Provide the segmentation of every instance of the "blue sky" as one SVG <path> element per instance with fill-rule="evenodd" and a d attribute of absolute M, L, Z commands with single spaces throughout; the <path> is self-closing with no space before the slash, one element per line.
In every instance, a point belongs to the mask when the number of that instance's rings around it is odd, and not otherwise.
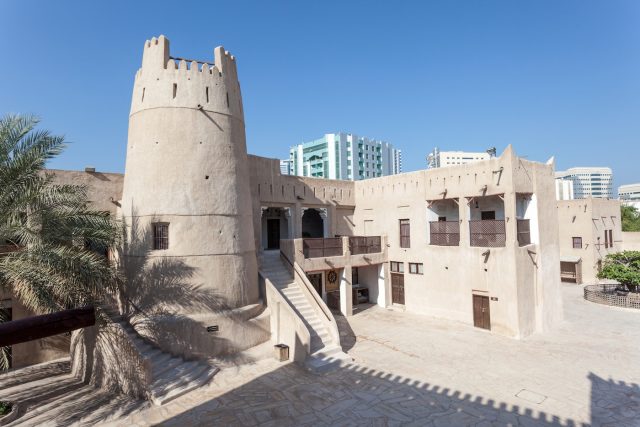
<path fill-rule="evenodd" d="M 403 150 L 405 171 L 425 168 L 425 155 L 434 147 L 479 151 L 495 145 L 499 151 L 511 142 L 518 154 L 542 161 L 555 154 L 558 170 L 574 166 L 612 166 L 617 185 L 640 180 L 640 1 L 393 1 L 202 2 L 180 1 L 49 1 L 3 0 L 0 4 L 0 114 L 30 112 L 42 116 L 42 126 L 64 135 L 73 143 L 50 167 L 80 169 L 89 164 L 103 171 L 124 171 L 129 106 L 134 74 L 139 67 L 144 40 L 163 33 L 171 40 L 172 55 L 211 60 L 214 46 L 223 45 L 237 57 L 243 91 L 249 153 L 284 158 L 290 145 L 335 131 L 345 131 L 389 141 Z"/>

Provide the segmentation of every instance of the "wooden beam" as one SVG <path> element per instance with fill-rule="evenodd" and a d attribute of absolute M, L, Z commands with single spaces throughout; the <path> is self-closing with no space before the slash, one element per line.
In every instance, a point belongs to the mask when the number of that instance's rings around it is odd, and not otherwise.
<path fill-rule="evenodd" d="M 45 315 L 34 316 L 22 319 L 0 323 L 0 347 L 4 347 L 69 332 L 78 329 L 95 325 L 95 308 L 91 306 L 76 309 L 72 309 Z"/>

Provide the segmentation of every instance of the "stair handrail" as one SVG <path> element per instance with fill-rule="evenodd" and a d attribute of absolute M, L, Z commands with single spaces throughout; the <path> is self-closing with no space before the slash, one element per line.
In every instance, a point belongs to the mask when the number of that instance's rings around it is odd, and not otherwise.
<path fill-rule="evenodd" d="M 287 256 L 281 251 L 281 257 L 291 265 L 295 278 L 299 279 L 294 281 L 303 291 L 312 304 L 310 304 L 318 314 L 320 314 L 319 318 L 323 321 L 336 345 L 340 345 L 340 336 L 336 320 L 328 307 L 322 299 L 308 279 L 303 269 L 297 262 L 289 260 Z"/>

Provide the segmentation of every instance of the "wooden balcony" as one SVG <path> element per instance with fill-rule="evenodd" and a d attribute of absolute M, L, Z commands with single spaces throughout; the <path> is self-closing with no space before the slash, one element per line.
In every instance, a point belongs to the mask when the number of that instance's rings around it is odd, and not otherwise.
<path fill-rule="evenodd" d="M 378 253 L 382 252 L 381 241 L 381 237 L 379 236 L 363 237 L 365 236 L 350 236 L 349 239 L 349 243 L 350 253 L 353 255 L 365 254 Z"/>
<path fill-rule="evenodd" d="M 504 247 L 506 244 L 506 228 L 504 220 L 469 220 L 470 240 L 470 245 L 476 247 Z"/>
<path fill-rule="evenodd" d="M 339 237 L 335 238 L 303 238 L 303 250 L 304 258 L 317 258 L 339 256 L 343 255 L 342 238 Z"/>
<path fill-rule="evenodd" d="M 430 245 L 447 246 L 458 246 L 460 239 L 460 225 L 459 221 L 432 221 L 429 223 L 430 229 Z"/>

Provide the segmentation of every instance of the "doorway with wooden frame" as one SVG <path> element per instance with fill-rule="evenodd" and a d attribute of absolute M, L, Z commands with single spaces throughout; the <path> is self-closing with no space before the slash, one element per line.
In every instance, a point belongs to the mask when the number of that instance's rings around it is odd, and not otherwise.
<path fill-rule="evenodd" d="M 490 318 L 490 298 L 487 296 L 473 294 L 473 312 L 474 326 L 480 328 L 484 329 L 489 330 L 491 329 Z"/>

